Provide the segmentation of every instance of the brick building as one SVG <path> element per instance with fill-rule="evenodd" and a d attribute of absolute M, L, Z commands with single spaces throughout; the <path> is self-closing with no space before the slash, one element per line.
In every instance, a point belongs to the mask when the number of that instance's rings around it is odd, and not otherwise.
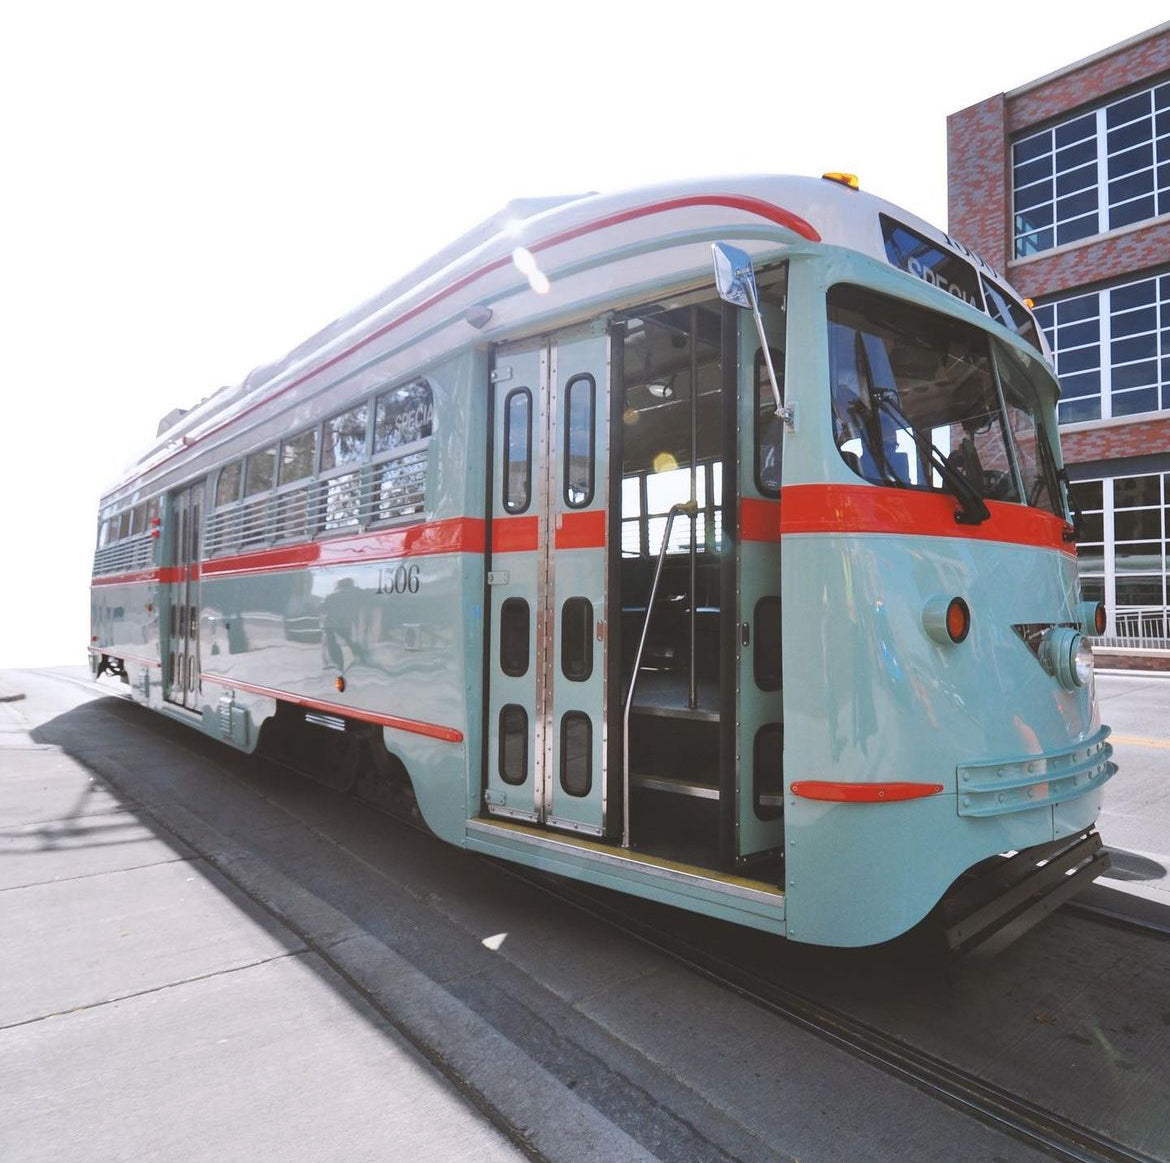
<path fill-rule="evenodd" d="M 1109 636 L 1125 646 L 1170 647 L 1170 22 L 1022 86 L 984 100 L 948 117 L 949 229 L 980 253 L 1036 304 L 1036 314 L 1052 346 L 1062 390 L 1058 416 L 1074 501 L 1084 514 L 1079 566 L 1086 598 L 1104 598 L 1110 614 Z"/>

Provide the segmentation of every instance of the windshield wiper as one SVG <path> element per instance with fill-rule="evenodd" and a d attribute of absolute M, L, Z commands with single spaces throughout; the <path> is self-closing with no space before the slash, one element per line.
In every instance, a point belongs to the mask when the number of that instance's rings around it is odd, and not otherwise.
<path fill-rule="evenodd" d="M 968 478 L 949 465 L 945 456 L 931 440 L 917 431 L 896 402 L 896 394 L 888 389 L 872 388 L 870 395 L 912 438 L 923 462 L 934 468 L 959 502 L 961 507 L 955 512 L 956 523 L 977 525 L 990 518 L 990 513 L 979 490 Z"/>

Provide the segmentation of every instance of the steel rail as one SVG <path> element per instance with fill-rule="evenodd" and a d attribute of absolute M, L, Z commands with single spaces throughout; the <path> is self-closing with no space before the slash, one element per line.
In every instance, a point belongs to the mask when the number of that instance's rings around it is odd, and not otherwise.
<path fill-rule="evenodd" d="M 870 1025 L 653 926 L 643 917 L 629 919 L 618 904 L 608 905 L 547 874 L 496 862 L 507 873 L 536 887 L 764 1009 L 994 1129 L 1068 1163 L 1162 1163 L 1156 1158 L 1042 1107 L 937 1056 L 913 1046 Z"/>
<path fill-rule="evenodd" d="M 1138 933 L 1160 940 L 1170 939 L 1170 920 L 1157 920 L 1131 912 L 1101 904 L 1082 900 L 1076 900 L 1065 904 L 1060 911 L 1084 918 L 1093 923 Z M 1150 902 L 1153 907 L 1166 909 L 1168 906 L 1159 906 L 1154 902 Z M 1170 918 L 1170 909 L 1166 910 Z"/>
<path fill-rule="evenodd" d="M 636 921 L 618 904 L 608 904 L 578 889 L 573 882 L 494 858 L 488 858 L 500 871 L 587 915 L 784 1020 L 988 1126 L 1067 1163 L 1160 1163 L 1158 1158 L 1121 1143 L 1012 1093 L 1008 1090 L 846 1014 L 658 928 L 639 917 Z M 1118 924 L 1161 937 L 1170 935 L 1169 929 L 1103 907 L 1065 904 L 1064 908 L 1101 924 Z M 427 835 L 432 835 L 422 822 L 371 801 L 362 800 L 394 820 Z M 284 759 L 262 754 L 261 759 L 320 783 L 312 772 Z M 65 676 L 60 677 L 92 689 L 98 684 Z"/>

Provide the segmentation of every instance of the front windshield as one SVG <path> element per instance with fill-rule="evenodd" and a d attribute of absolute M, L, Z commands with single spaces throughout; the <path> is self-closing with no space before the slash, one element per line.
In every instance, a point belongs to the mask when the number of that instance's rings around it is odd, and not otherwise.
<path fill-rule="evenodd" d="M 971 324 L 857 286 L 837 285 L 828 294 L 832 404 L 837 448 L 850 469 L 868 481 L 892 487 L 949 492 L 976 506 L 982 498 L 1033 505 L 1063 515 L 1052 453 L 1042 420 L 1041 404 L 1050 377 L 1038 360 L 1025 357 Z"/>

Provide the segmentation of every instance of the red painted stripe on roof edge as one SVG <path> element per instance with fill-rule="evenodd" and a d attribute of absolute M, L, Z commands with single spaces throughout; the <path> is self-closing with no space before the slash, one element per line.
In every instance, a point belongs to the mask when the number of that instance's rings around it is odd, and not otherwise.
<path fill-rule="evenodd" d="M 262 695 L 303 707 L 392 728 L 448 742 L 462 743 L 465 735 L 455 728 L 387 714 L 313 698 L 286 691 L 237 680 L 228 676 L 205 672 L 200 675 L 202 681 Z"/>
<path fill-rule="evenodd" d="M 789 229 L 810 241 L 819 242 L 822 237 L 810 223 L 784 208 L 757 198 L 744 195 L 715 194 L 684 196 L 615 213 L 590 223 L 569 229 L 532 244 L 528 249 L 534 253 L 606 228 L 658 213 L 704 205 L 719 206 L 751 213 Z M 183 437 L 181 446 L 133 477 L 119 483 L 116 488 L 124 487 L 222 430 L 337 364 L 365 346 L 409 321 L 442 300 L 483 277 L 510 264 L 512 260 L 509 253 L 462 277 L 342 351 L 302 374 L 288 384 L 196 437 Z"/>

